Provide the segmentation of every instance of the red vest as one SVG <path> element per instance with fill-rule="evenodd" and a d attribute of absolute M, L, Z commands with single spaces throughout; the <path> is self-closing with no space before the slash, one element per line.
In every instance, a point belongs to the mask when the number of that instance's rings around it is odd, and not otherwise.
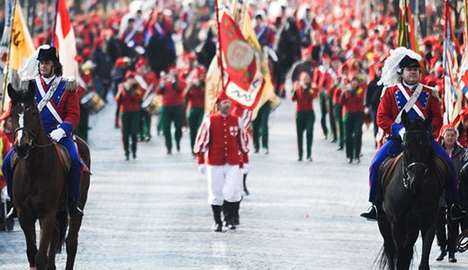
<path fill-rule="evenodd" d="M 232 165 L 238 165 L 242 163 L 240 140 L 240 129 L 238 117 L 230 115 L 225 117 L 218 113 L 210 116 L 210 140 L 208 148 L 208 164 L 213 165 L 223 165 L 227 164 Z"/>

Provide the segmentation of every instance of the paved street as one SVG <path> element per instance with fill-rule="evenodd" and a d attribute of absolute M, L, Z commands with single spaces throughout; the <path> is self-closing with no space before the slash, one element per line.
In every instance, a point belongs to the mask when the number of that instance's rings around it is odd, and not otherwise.
<path fill-rule="evenodd" d="M 144 270 L 149 269 L 197 269 L 210 270 L 245 269 L 307 269 L 358 270 L 375 268 L 374 262 L 380 249 L 382 242 L 376 223 L 364 221 L 358 214 L 368 207 L 367 198 L 368 189 L 367 172 L 370 158 L 374 152 L 369 131 L 365 132 L 363 156 L 361 165 L 347 165 L 343 152 L 337 152 L 335 144 L 325 141 L 322 137 L 318 121 L 316 123 L 312 163 L 296 161 L 296 147 L 293 105 L 287 101 L 271 116 L 270 124 L 271 130 L 270 155 L 251 155 L 252 162 L 248 182 L 252 195 L 245 198 L 241 206 L 241 225 L 237 231 L 219 234 L 210 232 L 212 221 L 210 208 L 207 204 L 206 179 L 197 172 L 195 163 L 190 154 L 188 133 L 184 133 L 182 152 L 166 156 L 162 137 L 154 137 L 150 143 L 141 143 L 139 147 L 137 160 L 126 163 L 120 141 L 120 132 L 113 127 L 114 104 L 107 106 L 104 111 L 91 118 L 90 144 L 92 151 L 92 181 L 81 234 L 76 268 L 85 270 L 126 269 Z M 10 270 L 27 269 L 23 232 L 17 226 L 12 233 L 0 233 L 0 269 Z M 438 248 L 434 245 L 431 262 L 432 269 L 468 269 L 468 254 L 458 255 L 459 264 L 437 263 Z M 58 260 L 59 269 L 63 269 L 64 255 L 59 255 Z M 419 241 L 416 256 L 422 254 Z"/>

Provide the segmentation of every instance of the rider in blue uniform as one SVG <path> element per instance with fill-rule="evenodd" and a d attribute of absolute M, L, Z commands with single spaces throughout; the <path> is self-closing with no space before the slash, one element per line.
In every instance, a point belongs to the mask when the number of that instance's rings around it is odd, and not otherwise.
<path fill-rule="evenodd" d="M 80 187 L 81 167 L 81 163 L 77 147 L 73 139 L 73 129 L 77 126 L 80 117 L 79 110 L 79 97 L 76 89 L 75 84 L 62 78 L 62 67 L 57 56 L 56 48 L 46 45 L 42 45 L 39 49 L 38 58 L 37 56 L 38 63 L 39 75 L 34 79 L 29 81 L 29 84 L 33 84 L 35 88 L 35 100 L 39 104 L 43 99 L 48 91 L 55 91 L 50 99 L 43 108 L 40 113 L 41 122 L 44 128 L 49 135 L 50 139 L 62 145 L 67 150 L 71 160 L 71 166 L 68 178 L 70 182 L 68 196 L 68 207 L 70 215 L 83 215 L 82 209 L 78 205 Z M 2 170 L 6 179 L 9 195 L 12 196 L 12 176 L 11 159 L 15 152 L 13 147 L 5 157 L 3 163 Z"/>
<path fill-rule="evenodd" d="M 390 135 L 387 142 L 378 150 L 371 164 L 370 171 L 370 191 L 369 200 L 373 205 L 369 211 L 361 214 L 362 217 L 373 220 L 377 220 L 377 208 L 374 206 L 382 202 L 377 190 L 378 184 L 378 171 L 383 162 L 389 157 L 398 155 L 402 152 L 401 145 L 402 138 L 405 130 L 401 123 L 401 111 L 404 109 L 411 120 L 419 118 L 426 119 L 430 114 L 432 117 L 432 133 L 434 138 L 438 137 L 439 131 L 442 125 L 442 114 L 439 99 L 430 89 L 420 84 L 420 67 L 419 62 L 422 58 L 418 54 L 405 48 L 398 48 L 394 50 L 385 63 L 384 70 L 388 73 L 383 75 L 383 83 L 389 86 L 382 95 L 377 114 L 377 124 L 385 133 Z M 451 214 L 453 219 L 460 218 L 467 213 L 457 204 L 458 196 L 455 172 L 452 161 L 442 146 L 433 139 L 432 146 L 435 154 L 445 161 L 449 169 L 449 173 L 446 194 L 447 205 L 451 205 Z M 413 105 L 404 107 L 408 102 Z M 415 102 L 411 102 L 413 95 Z M 397 81 L 391 81 L 397 79 Z"/>

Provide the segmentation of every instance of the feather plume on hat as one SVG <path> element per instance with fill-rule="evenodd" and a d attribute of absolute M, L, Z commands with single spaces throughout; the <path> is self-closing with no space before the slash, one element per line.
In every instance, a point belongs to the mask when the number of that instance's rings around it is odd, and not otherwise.
<path fill-rule="evenodd" d="M 382 75 L 381 79 L 378 83 L 379 85 L 383 85 L 386 87 L 390 86 L 395 85 L 400 82 L 400 76 L 398 73 L 399 65 L 402 59 L 407 56 L 418 61 L 421 61 L 422 57 L 417 53 L 411 50 L 404 47 L 399 47 L 391 51 L 389 57 L 385 60 L 384 65 L 382 69 Z"/>

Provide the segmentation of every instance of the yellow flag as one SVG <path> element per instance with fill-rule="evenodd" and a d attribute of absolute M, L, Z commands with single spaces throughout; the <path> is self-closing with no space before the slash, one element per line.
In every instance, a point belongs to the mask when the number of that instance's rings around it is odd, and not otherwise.
<path fill-rule="evenodd" d="M 252 119 L 256 119 L 255 118 L 258 112 L 262 105 L 266 103 L 267 101 L 271 101 L 272 108 L 278 107 L 280 103 L 280 99 L 274 92 L 274 88 L 271 77 L 271 73 L 268 66 L 268 57 L 263 54 L 261 46 L 257 38 L 252 26 L 252 22 L 250 16 L 244 8 L 243 21 L 242 19 L 241 30 L 243 35 L 246 40 L 253 49 L 257 51 L 262 58 L 262 71 L 264 79 L 263 91 L 259 101 L 257 105 L 253 110 Z"/>
<path fill-rule="evenodd" d="M 213 112 L 215 106 L 216 100 L 219 94 L 222 90 L 220 69 L 218 63 L 218 54 L 213 59 L 208 69 L 206 74 L 205 85 L 205 112 Z"/>
<path fill-rule="evenodd" d="M 14 14 L 11 36 L 11 47 L 9 60 L 9 64 L 11 69 L 17 71 L 21 69 L 26 61 L 33 55 L 34 51 L 34 45 L 23 16 L 21 7 L 19 1 L 16 1 L 16 4 Z"/>

